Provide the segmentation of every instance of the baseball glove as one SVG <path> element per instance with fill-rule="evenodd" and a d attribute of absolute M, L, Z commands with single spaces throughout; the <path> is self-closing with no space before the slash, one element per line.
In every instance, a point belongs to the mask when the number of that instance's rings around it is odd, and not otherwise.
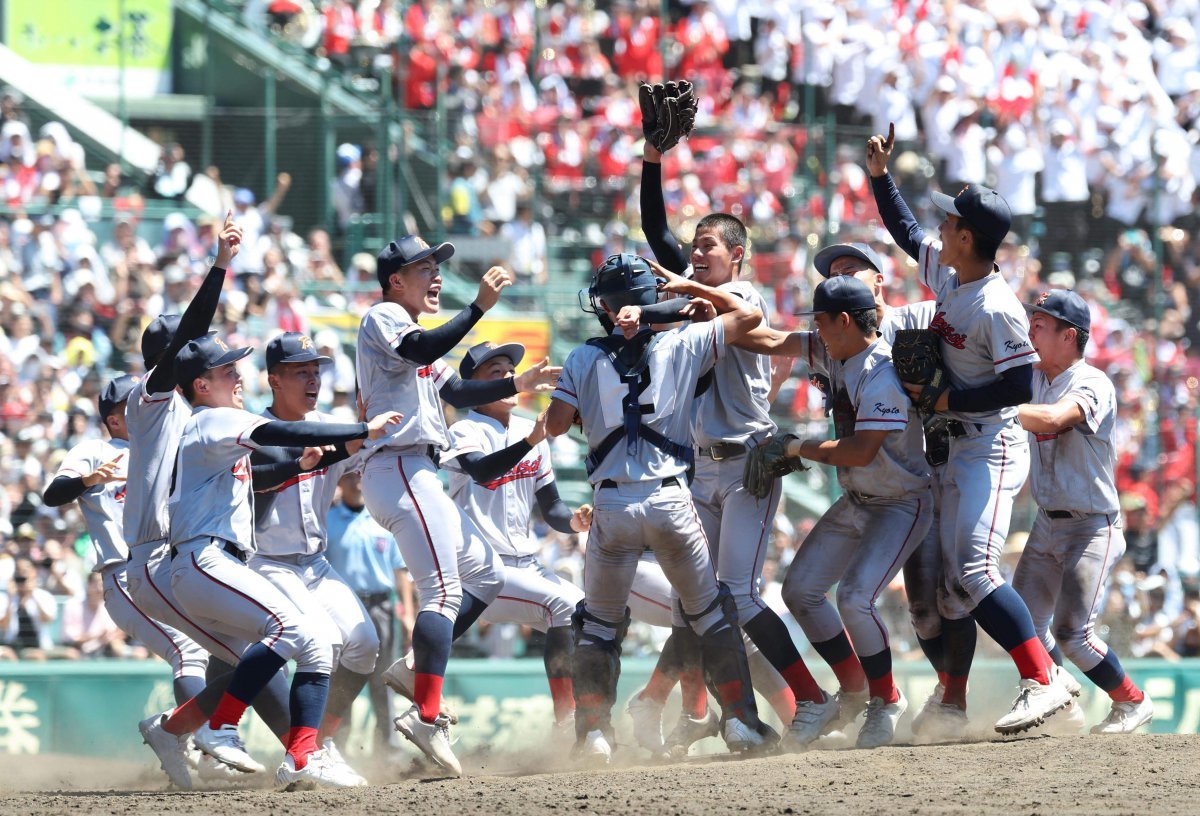
<path fill-rule="evenodd" d="M 925 456 L 929 466 L 938 467 L 947 463 L 949 454 L 950 437 L 948 425 L 949 420 L 944 415 L 927 418 L 923 421 L 923 426 L 925 441 Z"/>
<path fill-rule="evenodd" d="M 748 452 L 743 472 L 743 488 L 757 499 L 766 498 L 771 492 L 774 480 L 790 472 L 809 469 L 799 457 L 787 457 L 786 451 L 790 441 L 800 439 L 795 434 L 785 433 L 770 437 Z"/>
<path fill-rule="evenodd" d="M 949 388 L 950 382 L 943 365 L 938 336 L 928 329 L 903 329 L 897 331 L 892 347 L 892 363 L 901 382 L 924 386 L 915 404 L 921 414 L 928 416 L 934 413 L 934 406 L 941 394 Z"/>
<path fill-rule="evenodd" d="M 681 80 L 651 85 L 643 83 L 639 89 L 639 104 L 641 111 L 644 135 L 647 141 L 659 151 L 664 153 L 690 134 L 694 125 L 697 103 L 691 82 Z"/>

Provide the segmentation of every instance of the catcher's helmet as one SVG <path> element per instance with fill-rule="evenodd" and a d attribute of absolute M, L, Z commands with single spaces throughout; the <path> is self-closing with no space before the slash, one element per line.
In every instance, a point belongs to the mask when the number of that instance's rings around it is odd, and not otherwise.
<path fill-rule="evenodd" d="M 641 257 L 630 254 L 617 254 L 609 257 L 594 271 L 589 289 L 580 291 L 580 304 L 583 311 L 605 318 L 605 313 L 601 302 L 614 312 L 627 305 L 645 306 L 657 302 L 658 296 L 657 289 L 658 281 L 649 263 Z M 587 303 L 582 302 L 586 291 Z"/>

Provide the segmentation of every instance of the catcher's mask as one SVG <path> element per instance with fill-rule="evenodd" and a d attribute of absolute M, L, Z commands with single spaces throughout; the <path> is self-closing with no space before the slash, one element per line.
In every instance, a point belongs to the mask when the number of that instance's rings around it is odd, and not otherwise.
<path fill-rule="evenodd" d="M 646 306 L 658 301 L 658 281 L 649 263 L 641 257 L 630 254 L 617 254 L 609 257 L 594 271 L 589 288 L 579 292 L 580 307 L 583 311 L 597 316 L 606 329 L 611 330 L 612 326 L 604 310 L 605 304 L 613 313 L 628 305 Z M 585 304 L 584 298 L 585 292 L 588 300 Z"/>

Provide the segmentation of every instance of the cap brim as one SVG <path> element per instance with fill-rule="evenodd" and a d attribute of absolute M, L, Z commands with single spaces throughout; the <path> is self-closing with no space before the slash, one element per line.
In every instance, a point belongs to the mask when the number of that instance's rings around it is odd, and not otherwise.
<path fill-rule="evenodd" d="M 254 350 L 249 347 L 233 348 L 225 353 L 212 364 L 207 366 L 205 370 L 212 370 L 238 361 L 250 355 Z"/>
<path fill-rule="evenodd" d="M 317 362 L 321 365 L 329 364 L 333 362 L 332 358 L 312 352 L 304 352 L 292 355 L 273 362 L 271 366 L 287 363 L 296 363 Z"/>
<path fill-rule="evenodd" d="M 936 191 L 931 193 L 931 198 L 932 202 L 936 207 L 944 212 L 960 217 L 965 217 L 956 209 L 954 197 Z"/>
<path fill-rule="evenodd" d="M 509 357 L 512 361 L 514 366 L 518 365 L 522 360 L 526 350 L 522 344 L 516 343 L 507 343 L 490 350 L 475 364 L 475 372 L 487 362 L 497 357 L 504 356 Z"/>
<path fill-rule="evenodd" d="M 1066 323 L 1082 331 L 1091 331 L 1061 316 L 1042 307 L 1026 303 L 1022 303 L 1023 306 L 1027 313 L 1031 314 L 1036 313 L 1041 313 L 1051 317 L 1057 320 L 1061 320 Z"/>
<path fill-rule="evenodd" d="M 435 262 L 439 264 L 443 263 L 455 254 L 455 247 L 451 244 L 447 242 L 422 250 L 402 265 L 407 266 L 418 262 L 427 258 L 432 257 Z"/>
<path fill-rule="evenodd" d="M 830 274 L 830 269 L 834 261 L 842 257 L 852 257 L 857 258 L 868 264 L 877 271 L 880 271 L 876 262 L 860 249 L 848 244 L 836 244 L 825 248 L 818 252 L 813 261 L 815 268 L 822 277 L 828 278 Z"/>

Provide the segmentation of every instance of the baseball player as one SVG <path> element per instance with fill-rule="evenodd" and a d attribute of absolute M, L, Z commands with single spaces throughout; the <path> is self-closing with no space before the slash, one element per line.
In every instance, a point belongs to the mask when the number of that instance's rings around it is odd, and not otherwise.
<path fill-rule="evenodd" d="M 723 707 L 722 734 L 731 751 L 749 750 L 772 744 L 778 737 L 759 721 L 737 621 L 736 603 L 728 589 L 718 583 L 690 493 L 682 481 L 693 459 L 688 410 L 700 373 L 723 354 L 727 344 L 761 321 L 761 313 L 740 297 L 680 277 L 635 256 L 611 256 L 595 273 L 589 293 L 593 312 L 610 335 L 573 350 L 566 363 L 546 416 L 549 435 L 565 434 L 578 415 L 589 445 L 588 478 L 596 490 L 585 564 L 585 597 L 573 617 L 576 639 L 574 679 L 578 755 L 607 763 L 613 750 L 611 712 L 619 672 L 620 646 L 629 618 L 626 604 L 641 552 L 650 547 L 679 597 L 679 617 L 700 635 L 704 669 Z M 656 274 L 663 278 L 662 291 L 705 299 L 717 309 L 718 319 L 661 332 L 641 331 L 630 340 L 613 330 L 621 307 L 649 305 L 657 300 Z"/>
<path fill-rule="evenodd" d="M 801 747 L 812 743 L 846 710 L 857 704 L 863 675 L 869 700 L 856 746 L 870 748 L 890 743 L 908 704 L 892 676 L 892 658 L 886 629 L 874 610 L 878 594 L 894 577 L 925 536 L 932 521 L 929 469 L 924 457 L 924 435 L 892 365 L 889 347 L 878 339 L 878 308 L 872 288 L 852 275 L 833 275 L 816 287 L 812 312 L 817 332 L 769 333 L 772 341 L 757 345 L 752 334 L 741 342 L 748 347 L 806 358 L 812 371 L 827 378 L 832 396 L 835 440 L 806 439 L 784 434 L 783 457 L 808 459 L 836 466 L 842 494 L 807 536 L 783 579 L 783 601 L 844 686 L 839 700 L 825 695 L 820 703 L 800 703 L 788 737 Z M 769 481 L 765 484 L 747 483 L 747 491 L 762 496 L 779 488 Z M 825 595 L 836 583 L 838 587 L 835 607 Z"/>
<path fill-rule="evenodd" d="M 926 459 L 931 468 L 932 501 L 927 509 L 931 518 L 928 534 L 904 564 L 903 571 L 910 616 L 921 648 L 938 675 L 937 687 L 911 721 L 914 735 L 931 739 L 959 739 L 967 728 L 966 701 L 967 680 L 976 645 L 976 624 L 958 597 L 947 593 L 940 537 L 941 487 L 949 441 L 944 419 L 924 420 Z M 898 330 L 926 328 L 935 314 L 935 301 L 929 300 L 893 308 L 885 302 L 882 263 L 873 249 L 865 242 L 825 246 L 814 258 L 814 267 L 823 278 L 851 274 L 871 287 L 876 301 L 880 339 L 890 347 Z M 826 730 L 839 730 L 866 707 L 867 695 L 844 691 L 836 693 L 841 705 L 837 719 Z M 829 648 L 826 644 L 816 644 L 818 651 Z"/>
<path fill-rule="evenodd" d="M 946 417 L 951 436 L 941 511 L 946 562 L 953 565 L 948 592 L 958 593 L 979 625 L 1012 657 L 1021 677 L 1021 691 L 1010 712 L 997 722 L 996 731 L 1010 735 L 1030 728 L 1067 706 L 1079 685 L 1053 661 L 1038 637 L 1026 605 L 999 573 L 999 558 L 1008 529 L 1013 499 L 1027 476 L 1029 460 L 1028 440 L 1016 423 L 1017 407 L 1031 397 L 1032 365 L 1039 360 L 1029 341 L 1026 314 L 994 262 L 996 252 L 1012 224 L 1008 204 L 994 190 L 970 184 L 954 197 L 934 192 L 932 201 L 945 215 L 936 238 L 927 235 L 911 214 L 886 168 L 894 143 L 894 130 L 887 137 L 875 136 L 867 142 L 867 163 L 875 199 L 884 223 L 897 245 L 918 262 L 921 281 L 935 293 L 935 315 L 928 328 L 937 335 L 951 387 L 938 397 L 932 408 Z M 920 401 L 924 386 L 905 384 L 910 396 Z"/>
<path fill-rule="evenodd" d="M 383 439 L 368 444 L 363 479 L 365 503 L 374 518 L 394 535 L 418 591 L 421 605 L 414 628 L 411 696 L 415 704 L 395 720 L 395 727 L 444 770 L 459 776 L 462 769 L 449 744 L 450 718 L 442 712 L 441 691 L 452 640 L 466 631 L 501 590 L 503 567 L 480 535 L 464 535 L 463 527 L 471 523 L 445 493 L 438 478 L 436 456 L 449 447 L 441 399 L 458 409 L 491 403 L 520 392 L 548 391 L 558 371 L 543 360 L 513 378 L 489 381 L 464 381 L 440 361 L 497 301 L 503 288 L 512 283 L 509 272 L 494 266 L 483 276 L 476 301 L 438 328 L 424 330 L 418 323 L 420 315 L 439 311 L 442 279 L 438 266 L 454 254 L 451 243 L 431 247 L 418 236 L 409 235 L 391 243 L 378 255 L 377 272 L 383 299 L 368 310 L 359 327 L 356 366 L 366 417 L 397 410 L 405 418 Z M 385 672 L 385 680 L 395 689 L 411 673 L 401 659 Z"/>
<path fill-rule="evenodd" d="M 270 492 L 264 492 L 256 461 L 263 451 L 256 451 L 251 458 L 256 492 L 255 552 L 247 564 L 265 578 L 298 607 L 308 626 L 325 628 L 324 638 L 334 644 L 334 666 L 325 715 L 317 737 L 330 761 L 343 767 L 343 773 L 365 785 L 365 780 L 348 766 L 332 738 L 375 669 L 380 643 L 374 625 L 359 599 L 326 559 L 328 536 L 326 521 L 340 476 L 357 461 L 348 457 L 361 446 L 357 441 L 324 454 L 309 470 L 288 451 L 284 451 L 283 466 L 272 472 Z M 316 423 L 334 421 L 316 410 L 322 367 L 333 360 L 318 354 L 309 336 L 289 331 L 273 338 L 265 348 L 265 362 L 273 403 L 261 413 L 267 419 Z"/>
<path fill-rule="evenodd" d="M 191 409 L 176 391 L 174 363 L 177 354 L 190 340 L 206 335 L 216 310 L 228 267 L 241 248 L 242 229 L 227 215 L 219 236 L 215 262 L 182 316 L 161 314 L 149 323 L 141 338 L 141 349 L 147 373 L 128 396 L 125 415 L 129 438 L 123 529 L 130 552 L 127 578 L 130 595 L 139 608 L 153 618 L 186 635 L 176 645 L 194 661 L 208 653 L 208 675 L 214 678 L 202 693 L 190 697 L 171 711 L 154 715 L 138 724 L 144 740 L 155 752 L 172 782 L 183 790 L 191 787 L 187 749 L 189 734 L 195 733 L 195 742 L 207 756 L 221 759 L 221 763 L 199 763 L 200 776 L 219 777 L 222 768 L 262 768 L 246 751 L 235 728 L 214 732 L 206 724 L 222 694 L 221 676 L 227 682 L 242 653 L 238 645 L 199 626 L 174 602 L 170 574 L 168 497 L 180 438 Z M 286 677 L 281 671 L 255 700 L 255 710 L 276 736 L 285 741 L 290 726 Z"/>
<path fill-rule="evenodd" d="M 279 784 L 354 787 L 364 783 L 317 745 L 318 728 L 325 712 L 334 647 L 324 626 L 311 619 L 272 583 L 245 565 L 256 550 L 250 452 L 264 446 L 322 446 L 366 438 L 380 439 L 401 417 L 393 412 L 380 414 L 369 423 L 275 422 L 243 410 L 241 376 L 235 364 L 251 352 L 248 348 L 231 349 L 213 334 L 189 342 L 175 358 L 175 373 L 182 394 L 194 408 L 180 439 L 171 495 L 171 584 L 177 604 L 200 626 L 247 645 L 208 723 L 211 730 L 234 729 L 252 700 L 290 659 L 297 660 L 290 695 L 291 726 L 288 732 L 285 757 L 275 775 Z"/>
<path fill-rule="evenodd" d="M 1113 700 L 1109 715 L 1092 729 L 1092 733 L 1130 733 L 1153 719 L 1153 702 L 1127 675 L 1114 652 L 1095 635 L 1095 622 L 1105 598 L 1108 578 L 1125 549 L 1115 477 L 1116 452 L 1112 437 L 1117 412 L 1115 389 L 1106 375 L 1083 360 L 1090 329 L 1090 311 L 1085 301 L 1073 291 L 1051 290 L 1026 307 L 1030 315 L 1030 339 L 1040 358 L 1033 377 L 1033 400 L 1019 409 L 1020 422 L 1031 437 L 1031 488 L 1039 510 L 1011 584 L 1028 605 L 1038 636 L 1052 655 L 1059 649 Z"/>
<path fill-rule="evenodd" d="M 760 501 L 742 490 L 742 469 L 747 451 L 778 430 L 769 415 L 771 384 L 770 359 L 734 346 L 716 359 L 706 386 L 693 402 L 690 433 L 696 447 L 694 475 L 689 486 L 721 581 L 736 600 L 741 627 L 769 663 L 785 678 L 797 701 L 822 702 L 822 692 L 803 661 L 782 619 L 759 598 L 758 587 L 772 523 L 781 495 L 777 489 Z M 741 298 L 758 311 L 765 326 L 766 302 L 753 284 L 740 278 L 749 238 L 744 224 L 732 214 L 712 213 L 699 220 L 687 255 L 669 229 L 661 185 L 661 152 L 647 140 L 644 149 L 640 198 L 643 229 L 657 260 L 669 271 L 683 276 L 690 268 L 693 280 Z M 630 710 L 635 720 L 635 731 L 643 744 L 652 743 L 661 717 L 661 707 L 634 703 Z M 706 734 L 685 728 L 675 731 L 679 739 Z M 782 712 L 790 723 L 795 707 L 793 702 Z M 685 627 L 671 637 L 693 637 Z M 694 654 L 698 652 L 694 643 L 680 648 Z M 664 659 L 671 659 L 671 646 L 664 647 Z"/>

